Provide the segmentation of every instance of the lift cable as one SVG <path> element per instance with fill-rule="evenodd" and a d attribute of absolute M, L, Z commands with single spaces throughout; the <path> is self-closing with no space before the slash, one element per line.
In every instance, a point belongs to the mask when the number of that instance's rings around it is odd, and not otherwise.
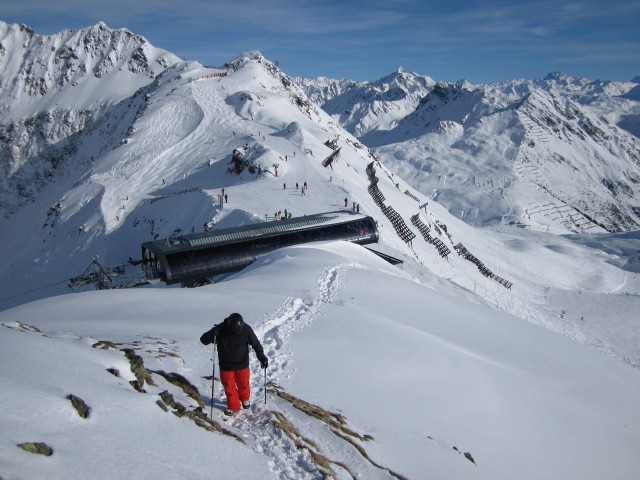
<path fill-rule="evenodd" d="M 49 284 L 35 289 L 25 292 L 1 299 L 0 298 L 0 303 L 3 303 L 10 300 L 42 290 L 55 286 L 62 283 L 68 282 L 71 279 L 67 279 Z"/>

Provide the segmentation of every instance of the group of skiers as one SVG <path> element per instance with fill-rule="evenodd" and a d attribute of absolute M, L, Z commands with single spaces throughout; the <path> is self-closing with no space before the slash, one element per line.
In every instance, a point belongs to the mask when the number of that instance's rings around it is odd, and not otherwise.
<path fill-rule="evenodd" d="M 301 195 L 306 195 L 306 191 L 308 187 L 306 180 L 300 188 L 300 186 L 298 182 L 296 182 L 295 187 L 296 191 L 300 190 L 301 191 Z M 287 182 L 283 183 L 283 189 L 287 190 L 286 189 L 286 183 Z"/>
<path fill-rule="evenodd" d="M 287 211 L 287 209 L 284 210 L 284 216 L 282 212 L 283 211 L 279 211 L 274 214 L 274 220 L 277 220 L 288 219 L 292 218 L 292 213 Z"/>
<path fill-rule="evenodd" d="M 352 204 L 352 211 L 359 213 L 360 209 L 360 204 L 353 201 Z M 344 201 L 344 206 L 345 208 L 348 207 L 348 198 L 345 198 Z"/>

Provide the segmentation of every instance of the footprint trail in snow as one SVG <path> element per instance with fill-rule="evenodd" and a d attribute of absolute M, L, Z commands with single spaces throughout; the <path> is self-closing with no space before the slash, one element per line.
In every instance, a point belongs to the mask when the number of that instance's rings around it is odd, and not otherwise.
<path fill-rule="evenodd" d="M 286 353 L 283 348 L 291 334 L 300 331 L 315 320 L 322 310 L 323 306 L 332 302 L 343 284 L 344 277 L 349 265 L 342 264 L 326 269 L 317 282 L 318 288 L 316 297 L 310 301 L 299 298 L 288 297 L 279 309 L 266 320 L 256 326 L 255 330 L 258 337 L 262 339 L 263 346 L 272 366 L 268 369 L 276 373 L 276 379 L 285 372 L 290 354 Z"/>
<path fill-rule="evenodd" d="M 250 410 L 241 412 L 233 419 L 228 422 L 254 450 L 269 457 L 272 470 L 281 478 L 302 479 L 318 478 L 318 471 L 306 449 L 300 447 L 285 433 L 274 425 L 275 416 L 272 411 L 285 411 L 292 406 L 269 391 L 268 405 L 264 405 L 264 378 L 263 371 L 252 373 L 252 399 L 253 405 Z M 339 264 L 325 270 L 318 280 L 316 294 L 312 299 L 288 297 L 278 310 L 254 327 L 256 334 L 261 341 L 270 363 L 268 369 L 269 385 L 277 384 L 280 379 L 290 376 L 292 372 L 287 369 L 291 355 L 286 349 L 287 342 L 291 335 L 302 330 L 318 318 L 324 306 L 331 303 L 336 297 L 343 285 L 345 275 L 351 264 Z M 344 478 L 350 478 L 349 473 Z"/>

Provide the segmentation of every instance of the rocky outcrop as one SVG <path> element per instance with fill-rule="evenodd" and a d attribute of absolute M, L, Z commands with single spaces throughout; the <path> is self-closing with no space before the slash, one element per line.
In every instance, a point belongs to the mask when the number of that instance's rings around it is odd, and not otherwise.
<path fill-rule="evenodd" d="M 152 371 L 152 373 L 162 376 L 164 378 L 172 384 L 179 387 L 182 391 L 198 403 L 199 406 L 203 408 L 205 407 L 204 401 L 197 388 L 183 376 L 179 374 L 174 372 L 170 373 L 166 373 L 163 371 Z"/>
<path fill-rule="evenodd" d="M 38 454 L 46 456 L 50 456 L 53 455 L 53 449 L 44 442 L 26 442 L 28 443 L 23 443 L 16 445 L 26 451 L 31 453 Z"/>
<path fill-rule="evenodd" d="M 66 398 L 70 401 L 72 405 L 76 410 L 81 418 L 85 418 L 85 419 L 89 417 L 91 411 L 91 407 L 86 404 L 84 400 L 70 393 Z"/>
<path fill-rule="evenodd" d="M 129 382 L 133 387 L 133 388 L 142 393 L 147 393 L 143 388 L 146 382 L 150 385 L 154 385 L 154 384 L 149 371 L 145 367 L 143 358 L 135 353 L 134 349 L 128 348 L 122 349 L 122 350 L 130 363 L 132 373 L 135 375 L 136 379 Z"/>

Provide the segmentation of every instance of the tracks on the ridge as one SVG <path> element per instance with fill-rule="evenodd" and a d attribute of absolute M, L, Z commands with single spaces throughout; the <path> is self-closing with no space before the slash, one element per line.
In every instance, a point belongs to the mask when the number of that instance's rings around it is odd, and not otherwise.
<path fill-rule="evenodd" d="M 319 475 L 307 450 L 298 448 L 288 435 L 274 423 L 275 417 L 272 411 L 290 411 L 291 407 L 284 401 L 272 394 L 268 398 L 269 405 L 263 405 L 264 391 L 264 378 L 261 372 L 252 376 L 253 406 L 249 412 L 241 412 L 229 425 L 239 430 L 240 434 L 254 450 L 269 457 L 274 471 L 280 478 L 303 479 L 312 479 Z M 341 264 L 326 269 L 319 278 L 314 298 L 308 299 L 288 297 L 278 309 L 253 328 L 261 340 L 270 364 L 268 371 L 270 386 L 291 373 L 286 371 L 291 354 L 285 351 L 287 341 L 293 333 L 300 331 L 316 319 L 324 306 L 334 299 L 341 287 L 348 265 Z"/>
<path fill-rule="evenodd" d="M 332 302 L 342 285 L 345 273 L 349 266 L 345 264 L 340 264 L 325 270 L 317 281 L 317 292 L 315 298 L 308 300 L 300 298 L 288 297 L 279 309 L 255 327 L 257 336 L 263 339 L 263 346 L 272 366 L 270 370 L 277 372 L 278 376 L 282 375 L 288 361 L 288 355 L 283 351 L 283 347 L 292 333 L 299 331 L 314 321 L 320 313 L 324 305 Z"/>
<path fill-rule="evenodd" d="M 324 270 L 318 279 L 312 298 L 287 297 L 279 308 L 254 328 L 270 361 L 267 387 L 268 399 L 264 406 L 265 379 L 262 371 L 254 372 L 252 377 L 253 405 L 250 410 L 242 411 L 226 423 L 255 451 L 268 457 L 272 470 L 281 479 L 352 478 L 386 479 L 403 477 L 378 464 L 367 455 L 364 444 L 374 438 L 357 431 L 342 414 L 331 412 L 288 393 L 277 384 L 294 374 L 290 366 L 292 353 L 287 350 L 287 344 L 292 334 L 301 331 L 315 321 L 321 314 L 324 307 L 335 300 L 343 286 L 351 264 L 338 264 Z"/>

